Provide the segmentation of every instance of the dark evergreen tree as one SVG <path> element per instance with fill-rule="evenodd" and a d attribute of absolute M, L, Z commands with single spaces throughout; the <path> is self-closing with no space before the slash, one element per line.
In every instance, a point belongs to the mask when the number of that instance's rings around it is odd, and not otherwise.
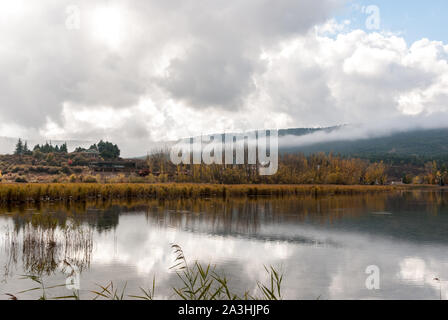
<path fill-rule="evenodd" d="M 23 154 L 28 155 L 32 154 L 31 153 L 31 152 L 28 147 L 27 141 L 25 141 L 23 148 Z"/>
<path fill-rule="evenodd" d="M 61 145 L 60 150 L 61 153 L 68 153 L 68 151 L 67 144 L 65 143 Z"/>
<path fill-rule="evenodd" d="M 109 142 L 101 140 L 98 144 L 97 146 L 98 150 L 99 151 L 101 156 L 106 159 L 111 159 L 118 158 L 120 155 L 120 150 L 116 144 L 115 145 Z"/>
<path fill-rule="evenodd" d="M 22 140 L 19 138 L 18 142 L 17 142 L 14 154 L 17 155 L 22 155 L 24 151 L 24 148 Z"/>

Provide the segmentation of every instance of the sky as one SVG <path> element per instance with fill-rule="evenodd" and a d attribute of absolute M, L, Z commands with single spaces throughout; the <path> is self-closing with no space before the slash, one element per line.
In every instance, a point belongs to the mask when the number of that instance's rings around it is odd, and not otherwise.
<path fill-rule="evenodd" d="M 156 142 L 202 134 L 267 128 L 322 127 L 343 124 L 355 124 L 369 129 L 362 132 L 389 132 L 395 127 L 405 130 L 417 127 L 444 127 L 447 119 L 448 75 L 448 42 L 444 17 L 448 4 L 444 1 L 434 0 L 429 2 L 321 0 L 164 0 L 42 0 L 33 2 L 22 0 L 0 0 L 0 136 L 17 137 L 32 140 L 79 140 L 96 142 L 103 138 L 119 144 L 123 156 L 143 155 Z"/>
<path fill-rule="evenodd" d="M 433 40 L 448 43 L 448 35 L 446 32 L 447 23 L 443 12 L 447 12 L 448 8 L 448 2 L 443 0 L 419 1 L 393 0 L 380 0 L 376 1 L 368 0 L 348 1 L 344 8 L 336 15 L 336 20 L 341 20 L 350 19 L 352 28 L 359 28 L 367 30 L 365 26 L 366 15 L 363 9 L 371 5 L 375 5 L 380 9 L 381 17 L 381 29 L 387 31 L 399 34 L 409 43 L 417 41 L 423 38 L 427 38 Z"/>

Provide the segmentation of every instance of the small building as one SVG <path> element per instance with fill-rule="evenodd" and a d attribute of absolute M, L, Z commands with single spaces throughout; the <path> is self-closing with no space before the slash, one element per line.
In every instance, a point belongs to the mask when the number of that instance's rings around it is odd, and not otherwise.
<path fill-rule="evenodd" d="M 93 149 L 89 149 L 87 150 L 86 150 L 78 152 L 77 153 L 87 158 L 94 159 L 96 159 L 100 157 L 100 154 L 98 150 Z"/>
<path fill-rule="evenodd" d="M 135 162 L 133 161 L 103 161 L 99 162 L 90 162 L 89 167 L 93 170 L 99 172 L 126 172 L 135 171 L 137 167 Z"/>

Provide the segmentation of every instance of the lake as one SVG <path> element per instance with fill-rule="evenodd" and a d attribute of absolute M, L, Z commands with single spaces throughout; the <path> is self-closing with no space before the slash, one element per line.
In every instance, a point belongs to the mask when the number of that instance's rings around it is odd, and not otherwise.
<path fill-rule="evenodd" d="M 79 272 L 81 299 L 91 299 L 94 295 L 90 290 L 98 290 L 97 284 L 107 285 L 111 280 L 118 289 L 126 285 L 127 294 L 140 294 L 139 287 L 151 288 L 154 276 L 156 280 L 156 299 L 174 299 L 172 287 L 180 286 L 176 272 L 170 268 L 176 261 L 171 244 L 181 245 L 188 261 L 215 264 L 218 272 L 224 274 L 230 279 L 230 286 L 239 292 L 257 292 L 256 282 L 267 280 L 264 266 L 273 266 L 284 273 L 282 291 L 284 299 L 441 299 L 448 298 L 448 262 L 448 193 L 443 190 L 414 190 L 375 194 L 326 196 L 304 196 L 292 198 L 245 198 L 130 202 L 126 203 L 44 204 L 38 207 L 29 206 L 2 208 L 0 215 L 0 299 L 8 299 L 7 293 L 14 294 L 37 286 L 29 279 L 22 279 L 25 274 L 40 275 L 46 286 L 64 284 L 71 269 Z M 49 297 L 69 295 L 70 291 L 65 286 L 46 290 Z M 21 299 L 37 299 L 40 295 L 40 291 L 31 291 L 16 295 Z M 374 276 L 365 272 L 369 268 L 374 271 L 376 289 L 366 286 L 366 280 Z"/>

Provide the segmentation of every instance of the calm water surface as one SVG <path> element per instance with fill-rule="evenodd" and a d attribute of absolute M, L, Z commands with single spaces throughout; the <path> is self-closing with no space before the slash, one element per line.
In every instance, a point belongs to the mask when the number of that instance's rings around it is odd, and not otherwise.
<path fill-rule="evenodd" d="M 151 287 L 154 274 L 157 283 L 156 297 L 161 299 L 174 298 L 171 287 L 180 285 L 175 273 L 169 270 L 175 258 L 170 245 L 176 243 L 182 247 L 188 260 L 216 264 L 218 270 L 230 278 L 230 286 L 240 290 L 256 291 L 256 281 L 266 279 L 264 265 L 276 266 L 284 272 L 283 294 L 286 299 L 429 299 L 448 299 L 448 282 L 437 282 L 433 278 L 448 279 L 448 193 L 441 191 L 411 191 L 402 193 L 350 196 L 301 197 L 284 199 L 261 198 L 256 199 L 153 201 L 141 203 L 79 205 L 68 207 L 56 204 L 39 207 L 5 208 L 0 211 L 0 299 L 7 299 L 6 293 L 16 293 L 36 286 L 31 281 L 21 279 L 23 274 L 41 274 L 47 286 L 65 283 L 64 260 L 80 270 L 81 298 L 92 298 L 97 284 L 105 285 L 111 280 L 120 288 L 126 283 L 128 294 L 139 294 L 139 287 Z M 371 265 L 379 266 L 380 274 L 380 290 L 366 289 L 366 268 Z M 48 296 L 68 295 L 70 291 L 63 287 L 49 290 Z M 18 298 L 38 298 L 38 291 L 18 294 Z"/>

